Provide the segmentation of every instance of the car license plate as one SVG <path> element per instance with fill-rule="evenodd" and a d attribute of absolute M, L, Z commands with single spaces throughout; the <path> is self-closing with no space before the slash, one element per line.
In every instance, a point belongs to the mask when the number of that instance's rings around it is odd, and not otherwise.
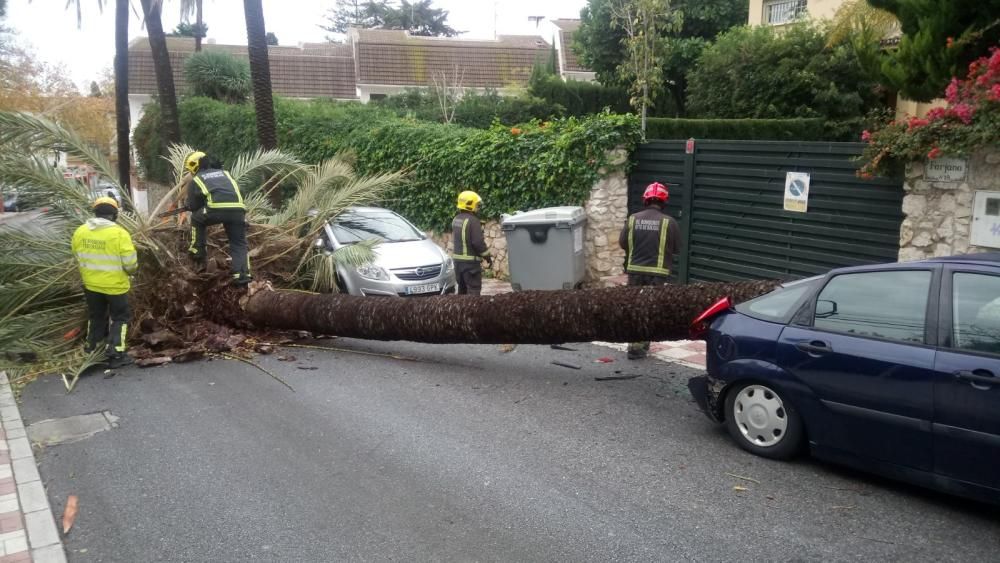
<path fill-rule="evenodd" d="M 433 284 L 425 284 L 421 285 L 409 286 L 406 288 L 406 292 L 408 295 L 430 293 L 435 293 L 440 292 L 440 283 L 435 283 Z"/>

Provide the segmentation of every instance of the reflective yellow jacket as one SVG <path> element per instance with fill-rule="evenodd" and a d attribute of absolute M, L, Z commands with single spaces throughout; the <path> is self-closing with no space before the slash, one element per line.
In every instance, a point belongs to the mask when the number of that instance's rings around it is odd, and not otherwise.
<path fill-rule="evenodd" d="M 137 254 L 130 235 L 126 230 L 112 221 L 101 218 L 91 218 L 76 230 L 72 239 L 72 250 L 79 264 L 80 273 L 85 288 L 91 291 L 113 295 L 128 293 L 130 287 L 129 275 L 137 270 Z"/>

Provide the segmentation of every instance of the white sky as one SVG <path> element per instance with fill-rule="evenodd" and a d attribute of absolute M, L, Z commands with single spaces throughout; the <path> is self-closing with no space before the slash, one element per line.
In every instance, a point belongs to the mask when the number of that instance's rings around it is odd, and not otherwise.
<path fill-rule="evenodd" d="M 112 67 L 114 52 L 114 0 L 105 0 L 103 14 L 98 8 L 100 0 L 83 0 L 83 25 L 77 28 L 75 7 L 66 10 L 66 0 L 8 0 L 6 26 L 16 30 L 20 43 L 32 47 L 42 61 L 52 64 L 62 64 L 80 88 L 88 92 L 90 81 L 98 79 L 103 69 Z M 495 20 L 498 34 L 536 34 L 535 23 L 528 20 L 528 16 L 545 16 L 550 19 L 561 18 L 577 18 L 587 0 L 435 0 L 434 6 L 449 10 L 448 22 L 453 28 L 467 32 L 466 37 L 493 38 Z M 274 32 L 282 45 L 323 41 L 326 33 L 317 26 L 328 9 L 334 5 L 334 0 L 263 0 L 267 31 Z M 224 44 L 246 44 L 245 25 L 242 0 L 204 0 L 204 20 L 209 25 L 208 38 Z M 172 32 L 179 19 L 179 0 L 164 0 L 163 28 Z M 140 20 L 133 12 L 130 23 L 130 39 L 145 34 Z M 138 0 L 132 0 L 136 10 L 141 13 Z"/>

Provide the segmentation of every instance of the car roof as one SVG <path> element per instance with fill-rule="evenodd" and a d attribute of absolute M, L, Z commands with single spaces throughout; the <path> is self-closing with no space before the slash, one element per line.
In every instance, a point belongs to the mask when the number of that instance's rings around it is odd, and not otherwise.
<path fill-rule="evenodd" d="M 383 208 L 370 206 L 353 206 L 346 209 L 345 208 L 345 212 L 367 213 L 386 212 L 391 212 L 391 210 Z"/>
<path fill-rule="evenodd" d="M 927 262 L 964 263 L 984 264 L 983 263 L 1000 265 L 1000 252 L 987 252 L 985 253 L 977 253 L 944 257 L 932 258 L 925 261 Z"/>
<path fill-rule="evenodd" d="M 917 267 L 931 267 L 943 264 L 959 264 L 989 266 L 1000 266 L 1000 252 L 988 252 L 971 254 L 929 258 L 922 260 L 906 262 L 874 264 L 833 269 L 831 273 L 857 272 L 871 270 L 902 269 Z"/>

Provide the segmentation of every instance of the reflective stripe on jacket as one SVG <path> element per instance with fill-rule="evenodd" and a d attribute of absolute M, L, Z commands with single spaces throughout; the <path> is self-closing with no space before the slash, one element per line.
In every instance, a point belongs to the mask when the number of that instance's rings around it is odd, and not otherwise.
<path fill-rule="evenodd" d="M 72 239 L 72 251 L 77 260 L 84 287 L 91 291 L 112 295 L 120 295 L 128 292 L 130 288 L 129 274 L 135 273 L 138 266 L 136 250 L 129 234 L 126 230 L 112 221 L 101 218 L 92 218 L 76 230 Z"/>
<path fill-rule="evenodd" d="M 209 209 L 235 209 L 242 210 L 246 209 L 238 183 L 224 170 L 208 169 L 198 173 L 193 179 L 189 191 L 187 208 L 193 212 L 205 207 Z"/>
<path fill-rule="evenodd" d="M 649 207 L 630 216 L 620 236 L 620 245 L 626 252 L 626 273 L 643 274 L 666 277 L 670 275 L 674 257 L 680 248 L 680 228 L 674 220 L 655 207 Z"/>
<path fill-rule="evenodd" d="M 481 222 L 475 214 L 463 211 L 458 214 L 453 221 L 453 259 L 457 261 L 477 261 L 490 255 L 485 242 Z"/>

